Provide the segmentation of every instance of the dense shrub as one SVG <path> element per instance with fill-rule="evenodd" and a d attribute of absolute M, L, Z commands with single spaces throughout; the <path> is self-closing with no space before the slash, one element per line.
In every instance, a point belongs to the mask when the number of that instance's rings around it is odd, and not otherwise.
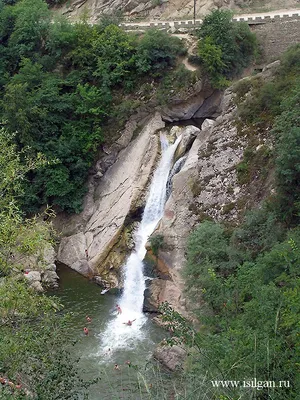
<path fill-rule="evenodd" d="M 214 10 L 212 13 L 206 16 L 198 32 L 199 39 L 199 56 L 205 70 L 211 79 L 215 87 L 227 86 L 226 78 L 230 78 L 241 72 L 255 56 L 257 51 L 257 44 L 255 35 L 250 30 L 246 23 L 235 23 L 231 21 L 232 13 L 228 11 Z"/>
<path fill-rule="evenodd" d="M 170 66 L 174 66 L 175 64 L 176 57 L 180 55 L 184 55 L 186 51 L 182 42 L 179 38 L 168 36 L 165 32 L 156 30 L 148 30 L 143 36 L 138 44 L 136 62 L 139 73 L 146 73 L 150 72 L 150 74 L 157 77 L 163 75 L 163 70 Z"/>

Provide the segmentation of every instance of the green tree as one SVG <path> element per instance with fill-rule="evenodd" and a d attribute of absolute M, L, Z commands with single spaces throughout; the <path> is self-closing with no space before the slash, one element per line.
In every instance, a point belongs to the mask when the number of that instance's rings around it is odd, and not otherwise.
<path fill-rule="evenodd" d="M 282 218 L 294 223 L 298 223 L 299 219 L 300 201 L 299 181 L 300 179 L 300 165 L 299 161 L 300 149 L 299 107 L 300 94 L 299 96 L 300 81 L 298 81 L 289 97 L 283 101 L 281 108 L 283 112 L 275 119 L 274 132 L 277 136 L 277 157 L 276 161 L 277 173 L 277 179 L 279 194 L 279 205 Z"/>
<path fill-rule="evenodd" d="M 51 20 L 51 16 L 46 3 L 42 0 L 22 0 L 16 4 L 14 11 L 16 14 L 16 18 L 14 28 L 9 40 L 9 44 L 13 53 L 13 57 L 17 60 L 21 57 L 33 57 L 34 54 L 42 49 L 46 40 Z"/>
<path fill-rule="evenodd" d="M 97 67 L 94 73 L 94 76 L 98 77 L 104 87 L 112 87 L 118 84 L 125 83 L 133 79 L 135 67 L 136 38 L 132 34 L 128 34 L 115 25 L 108 25 L 93 43 L 93 50 L 97 58 Z"/>
<path fill-rule="evenodd" d="M 143 74 L 148 72 L 155 76 L 162 76 L 162 72 L 167 68 L 175 65 L 177 56 L 185 54 L 186 50 L 182 41 L 178 38 L 169 36 L 169 35 L 162 31 L 156 30 L 148 30 L 140 40 L 137 49 L 136 63 L 139 73 Z"/>
<path fill-rule="evenodd" d="M 198 49 L 198 54 L 201 60 L 203 66 L 211 78 L 213 86 L 217 88 L 221 88 L 228 85 L 228 81 L 225 80 L 222 74 L 225 68 L 225 64 L 222 60 L 222 50 L 220 46 L 215 44 L 211 37 L 207 36 L 203 40 L 199 41 L 198 45 L 199 51 Z"/>
<path fill-rule="evenodd" d="M 232 15 L 231 11 L 215 10 L 205 17 L 198 33 L 200 39 L 199 46 L 199 56 L 205 70 L 211 79 L 213 84 L 219 87 L 227 85 L 225 78 L 229 78 L 239 73 L 255 57 L 257 50 L 257 44 L 255 35 L 250 30 L 247 24 L 243 23 L 236 23 L 232 22 Z"/>

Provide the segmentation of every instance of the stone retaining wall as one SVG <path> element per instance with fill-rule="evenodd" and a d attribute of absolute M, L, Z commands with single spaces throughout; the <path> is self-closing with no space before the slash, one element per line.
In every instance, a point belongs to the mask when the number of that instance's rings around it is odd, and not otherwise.
<path fill-rule="evenodd" d="M 294 15 L 296 16 L 281 18 L 276 18 L 269 20 L 265 23 L 251 26 L 251 30 L 256 34 L 262 50 L 262 56 L 261 63 L 268 63 L 278 59 L 285 50 L 292 45 L 300 42 L 300 15 Z"/>

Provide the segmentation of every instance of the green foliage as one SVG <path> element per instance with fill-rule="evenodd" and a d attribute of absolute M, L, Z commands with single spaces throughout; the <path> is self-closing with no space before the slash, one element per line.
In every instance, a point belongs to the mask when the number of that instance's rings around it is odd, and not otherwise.
<path fill-rule="evenodd" d="M 182 42 L 179 38 L 170 36 L 165 32 L 157 30 L 148 30 L 143 36 L 139 42 L 137 49 L 136 63 L 138 72 L 139 74 L 149 73 L 155 77 L 162 76 L 164 70 L 169 67 L 174 66 L 176 61 L 177 56 L 185 54 L 186 50 Z"/>
<path fill-rule="evenodd" d="M 284 220 L 293 221 L 293 223 L 298 223 L 300 214 L 300 193 L 299 189 L 300 169 L 299 157 L 300 153 L 300 138 L 299 115 L 300 108 L 299 101 L 300 80 L 298 80 L 294 90 L 286 100 L 284 100 L 281 106 L 282 113 L 276 118 L 273 130 L 277 138 L 277 156 L 276 160 L 277 174 L 277 180 L 279 195 L 279 211 Z"/>
<path fill-rule="evenodd" d="M 243 224 L 234 230 L 230 240 L 231 244 L 234 248 L 239 250 L 240 254 L 246 259 L 252 260 L 261 253 L 271 249 L 275 244 L 283 239 L 284 235 L 284 229 L 278 221 L 275 212 L 268 210 L 268 205 L 263 205 L 263 207 L 252 210 L 246 214 Z"/>
<path fill-rule="evenodd" d="M 135 36 L 126 33 L 120 28 L 114 25 L 108 25 L 93 44 L 93 49 L 97 59 L 97 68 L 93 75 L 99 77 L 103 86 L 108 87 L 114 86 L 132 78 L 135 68 L 135 53 L 136 41 Z"/>
<path fill-rule="evenodd" d="M 165 318 L 172 322 L 171 329 L 176 339 L 194 348 L 188 377 L 198 374 L 207 376 L 205 388 L 209 385 L 211 380 L 242 380 L 254 376 L 259 380 L 273 380 L 277 382 L 284 379 L 289 380 L 293 388 L 280 390 L 273 387 L 272 396 L 277 399 L 295 399 L 299 390 L 299 354 L 293 350 L 299 346 L 299 330 L 295 318 L 297 307 L 290 308 L 291 304 L 295 304 L 300 301 L 299 281 L 300 253 L 300 233 L 299 228 L 285 232 L 274 211 L 267 204 L 263 208 L 253 211 L 247 215 L 243 223 L 229 235 L 222 226 L 216 223 L 208 222 L 201 223 L 191 235 L 188 245 L 185 272 L 189 298 L 201 300 L 196 306 L 202 326 L 201 332 L 186 332 L 187 322 L 182 320 L 178 324 L 178 317 L 169 311 L 164 310 Z M 235 389 L 230 395 L 243 399 L 249 398 L 250 393 Z M 264 399 L 264 392 L 257 392 L 257 399 Z M 227 389 L 222 387 L 219 394 L 228 395 Z"/>
<path fill-rule="evenodd" d="M 0 305 L 0 376 L 8 378 L 14 385 L 21 384 L 21 389 L 12 388 L 8 385 L 0 385 L 0 400 L 32 398 L 42 400 L 67 399 L 82 399 L 85 394 L 86 383 L 79 376 L 76 364 L 69 354 L 69 340 L 67 334 L 67 320 L 57 313 L 62 308 L 57 299 L 38 294 L 30 287 L 22 272 L 24 268 L 24 258 L 29 257 L 32 263 L 35 258 L 39 268 L 43 267 L 45 251 L 53 241 L 53 231 L 50 223 L 42 220 L 41 216 L 30 219 L 24 219 L 18 205 L 18 201 L 22 194 L 23 187 L 22 183 L 27 172 L 40 167 L 46 161 L 42 159 L 34 160 L 28 158 L 21 162 L 22 156 L 17 150 L 12 137 L 3 128 L 0 132 L 0 196 L 1 200 L 0 215 Z"/>
<path fill-rule="evenodd" d="M 190 324 L 166 305 L 162 307 L 164 321 L 168 322 L 168 327 L 174 337 L 168 343 L 173 344 L 182 343 L 192 348 L 187 376 L 188 382 L 194 376 L 203 376 L 203 391 L 211 390 L 211 380 L 243 380 L 253 376 L 260 380 L 276 381 L 289 380 L 292 388 L 283 389 L 272 388 L 272 397 L 278 399 L 296 399 L 299 388 L 299 353 L 295 350 L 299 344 L 299 325 L 295 319 L 300 298 L 299 283 L 300 254 L 299 250 L 300 240 L 299 229 L 288 232 L 287 239 L 281 243 L 277 241 L 283 239 L 275 222 L 265 209 L 257 211 L 248 217 L 244 224 L 234 232 L 230 242 L 219 224 L 202 223 L 191 236 L 188 249 L 188 260 L 186 268 L 189 297 L 193 295 L 191 288 L 201 293 L 201 301 L 197 306 L 202 329 L 197 333 Z M 234 398 L 248 399 L 251 394 L 244 389 L 222 388 L 215 389 L 214 395 L 229 395 Z M 223 261 L 234 256 L 239 262 L 229 275 L 222 267 Z M 264 399 L 265 392 L 251 389 L 259 399 Z M 193 389 L 197 388 L 197 381 L 193 381 Z M 252 263 L 245 260 L 252 258 Z"/>
<path fill-rule="evenodd" d="M 100 144 L 105 140 L 109 143 L 112 139 L 104 135 L 102 128 L 117 115 L 118 110 L 122 109 L 121 103 L 127 93 L 133 92 L 137 79 L 150 80 L 175 64 L 176 56 L 183 52 L 183 44 L 176 38 L 172 38 L 164 33 L 153 31 L 140 38 L 124 31 L 116 25 L 120 16 L 104 16 L 98 25 L 89 25 L 85 19 L 72 25 L 63 17 L 53 17 L 44 0 L 22 0 L 12 5 L 1 4 L 0 11 L 0 76 L 0 90 L 1 118 L 9 134 L 15 134 L 14 140 L 24 159 L 26 152 L 35 158 L 41 152 L 47 158 L 48 162 L 26 175 L 31 185 L 25 184 L 22 192 L 23 208 L 26 212 L 36 212 L 42 204 L 51 204 L 69 212 L 80 212 L 88 173 Z M 117 121 L 120 129 L 136 106 L 127 107 L 131 100 L 126 100 L 127 114 Z"/>
<path fill-rule="evenodd" d="M 47 34 L 50 23 L 50 13 L 46 4 L 43 0 L 22 0 L 16 4 L 14 10 L 16 17 L 13 31 L 9 39 L 9 43 L 15 63 L 17 58 L 33 56 L 34 53 L 41 50 Z"/>
<path fill-rule="evenodd" d="M 257 48 L 256 37 L 250 30 L 246 23 L 235 23 L 231 21 L 232 17 L 232 13 L 228 11 L 216 10 L 205 17 L 202 25 L 198 32 L 199 40 L 199 57 L 204 69 L 209 76 L 214 86 L 220 88 L 227 86 L 228 84 L 227 78 L 233 77 L 249 64 L 256 54 Z"/>
<path fill-rule="evenodd" d="M 169 73 L 164 77 L 162 79 L 158 88 L 156 92 L 156 97 L 159 103 L 159 104 L 163 105 L 167 103 L 174 96 L 174 92 L 177 96 L 177 94 L 185 90 L 193 85 L 197 79 L 197 75 L 193 72 L 186 69 L 182 64 Z"/>
<path fill-rule="evenodd" d="M 210 36 L 206 36 L 203 40 L 199 41 L 198 48 L 199 46 L 198 54 L 201 60 L 203 66 L 205 70 L 211 78 L 212 83 L 214 87 L 219 88 L 224 87 L 229 85 L 224 78 L 221 72 L 224 68 L 225 64 L 222 60 L 222 50 L 220 46 L 215 44 L 213 40 Z"/>
<path fill-rule="evenodd" d="M 160 249 L 163 247 L 164 243 L 164 239 L 163 235 L 159 234 L 151 236 L 149 240 L 150 240 L 151 249 L 153 253 L 157 258 L 159 250 Z"/>

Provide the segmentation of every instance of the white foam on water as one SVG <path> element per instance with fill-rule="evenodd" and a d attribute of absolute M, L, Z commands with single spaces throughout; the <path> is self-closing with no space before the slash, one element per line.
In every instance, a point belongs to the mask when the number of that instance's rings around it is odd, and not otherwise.
<path fill-rule="evenodd" d="M 97 355 L 100 355 L 109 357 L 115 350 L 124 348 L 133 350 L 138 342 L 144 340 L 146 332 L 142 329 L 148 318 L 142 312 L 144 298 L 145 284 L 144 269 L 143 260 L 146 254 L 146 250 L 145 246 L 148 239 L 156 227 L 162 217 L 166 200 L 166 190 L 169 173 L 172 166 L 173 157 L 177 147 L 181 139 L 180 135 L 173 145 L 169 145 L 165 136 L 161 134 L 161 139 L 162 157 L 154 174 L 141 222 L 134 236 L 135 244 L 135 249 L 128 258 L 123 268 L 124 274 L 124 288 L 122 296 L 118 304 L 121 308 L 122 312 L 121 314 L 114 313 L 112 320 L 109 321 L 104 331 L 100 336 L 101 342 L 100 349 Z M 129 320 L 134 321 L 131 326 L 125 325 Z"/>

